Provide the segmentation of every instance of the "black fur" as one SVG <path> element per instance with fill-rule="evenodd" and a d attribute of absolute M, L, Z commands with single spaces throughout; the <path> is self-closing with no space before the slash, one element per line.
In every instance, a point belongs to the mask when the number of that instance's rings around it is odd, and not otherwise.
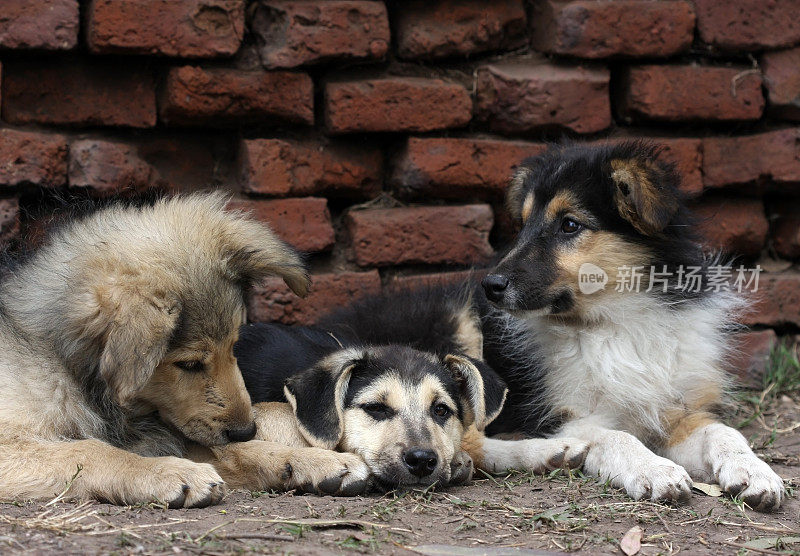
<path fill-rule="evenodd" d="M 338 335 L 373 343 L 400 342 L 435 353 L 457 353 L 462 349 L 455 340 L 456 317 L 466 306 L 476 308 L 481 318 L 485 365 L 478 368 L 497 371 L 510 389 L 501 415 L 487 428 L 487 433 L 522 432 L 529 436 L 539 436 L 552 431 L 560 424 L 559 419 L 545 403 L 542 378 L 546 372 L 533 339 L 523 326 L 508 326 L 514 319 L 506 310 L 529 310 L 547 307 L 555 314 L 569 312 L 576 302 L 569 293 L 562 292 L 543 300 L 543 285 L 552 282 L 555 271 L 554 255 L 556 243 L 570 240 L 558 236 L 556 229 L 544 229 L 541 219 L 531 214 L 508 252 L 519 252 L 519 256 L 504 260 L 492 273 L 502 273 L 524 290 L 519 306 L 507 307 L 490 304 L 477 284 L 429 286 L 416 291 L 385 293 L 356 303 L 324 318 L 323 325 Z M 543 206 L 560 191 L 568 190 L 595 219 L 590 225 L 617 235 L 630 243 L 643 245 L 654 257 L 642 263 L 675 272 L 679 265 L 701 267 L 702 286 L 700 292 L 685 291 L 672 282 L 664 294 L 659 289 L 654 294 L 669 302 L 691 301 L 704 295 L 707 262 L 693 230 L 693 219 L 683 204 L 678 188 L 680 180 L 672 165 L 661 161 L 658 147 L 642 142 L 628 142 L 610 146 L 555 145 L 539 156 L 525 160 L 520 167 L 527 172 L 513 196 L 519 204 L 533 188 L 538 205 Z M 612 178 L 611 160 L 639 160 L 658 197 L 647 223 L 649 233 L 645 234 L 620 214 L 614 196 L 619 186 Z M 520 207 L 511 214 L 521 222 Z M 638 199 L 634 209 L 642 210 Z"/>
<path fill-rule="evenodd" d="M 425 350 L 438 355 L 438 362 L 415 347 L 387 341 L 359 341 L 354 339 L 356 328 L 340 327 L 331 331 L 322 328 L 306 327 L 290 327 L 278 324 L 253 324 L 242 327 L 239 340 L 234 349 L 242 375 L 253 402 L 286 401 L 283 390 L 285 384 L 297 401 L 297 417 L 311 433 L 328 441 L 338 425 L 333 396 L 337 374 L 318 365 L 322 359 L 344 348 L 356 348 L 361 355 L 350 362 L 353 366 L 345 400 L 345 408 L 352 406 L 352 401 L 359 391 L 390 370 L 412 383 L 418 383 L 427 375 L 436 376 L 456 403 L 457 417 L 463 419 L 463 399 L 467 394 L 464 387 L 444 361 L 444 355 L 459 352 L 455 349 Z M 488 414 L 496 413 L 502 405 L 506 389 L 503 381 L 491 368 L 481 361 L 470 359 L 480 372 L 484 388 L 484 400 Z M 445 335 L 439 335 L 435 341 L 442 349 L 447 344 Z"/>
<path fill-rule="evenodd" d="M 504 308 L 529 310 L 550 307 L 555 314 L 571 310 L 574 301 L 567 294 L 546 295 L 545 291 L 554 279 L 556 248 L 573 241 L 574 237 L 559 233 L 560 221 L 549 222 L 540 216 L 542 208 L 560 192 L 569 192 L 592 216 L 595 222 L 581 222 L 586 228 L 610 232 L 632 244 L 644 246 L 653 255 L 651 260 L 641 262 L 646 268 L 653 267 L 660 271 L 664 268 L 676 278 L 679 267 L 700 267 L 701 291 L 678 287 L 677 278 L 671 281 L 666 291 L 653 290 L 667 301 L 680 301 L 701 297 L 705 289 L 708 264 L 695 231 L 694 221 L 684 204 L 679 188 L 680 178 L 673 165 L 660 159 L 661 150 L 653 144 L 639 141 L 629 141 L 613 145 L 591 146 L 572 144 L 552 147 L 539 156 L 526 159 L 519 167 L 527 172 L 514 196 L 524 200 L 531 191 L 535 193 L 536 207 L 521 229 L 513 244 L 514 255 L 505 258 L 491 273 L 505 276 L 520 289 L 520 298 L 515 304 Z M 644 233 L 619 212 L 616 199 L 617 191 L 632 198 L 634 193 L 627 184 L 614 182 L 612 161 L 636 161 L 654 191 L 654 209 L 650 212 L 648 233 Z M 630 200 L 628 204 L 635 209 L 641 210 L 641 198 Z M 520 222 L 521 216 L 512 208 L 512 215 Z"/>

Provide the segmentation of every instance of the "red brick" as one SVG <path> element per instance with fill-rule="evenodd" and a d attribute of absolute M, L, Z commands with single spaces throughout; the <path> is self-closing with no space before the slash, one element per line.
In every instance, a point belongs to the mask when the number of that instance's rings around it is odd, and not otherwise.
<path fill-rule="evenodd" d="M 782 326 L 788 324 L 800 326 L 800 272 L 781 272 L 779 273 L 762 273 L 759 278 L 758 291 L 751 295 L 750 312 L 746 314 L 742 320 L 745 324 L 752 325 L 758 324 L 770 326 Z"/>
<path fill-rule="evenodd" d="M 114 53 L 159 55 L 177 57 L 206 57 L 231 56 L 238 50 L 244 33 L 244 0 L 90 0 L 86 8 L 86 33 L 89 50 L 94 53 Z"/>
<path fill-rule="evenodd" d="M 466 194 L 474 193 L 503 194 L 514 167 L 527 157 L 537 155 L 545 150 L 545 144 L 487 139 L 457 138 L 420 138 L 412 137 L 407 140 L 404 148 L 395 159 L 395 165 L 391 180 L 393 187 L 404 196 L 414 195 L 462 198 Z"/>
<path fill-rule="evenodd" d="M 497 0 L 490 2 L 479 0 L 445 0 L 434 2 L 423 0 L 414 0 L 409 2 L 403 2 L 392 16 L 396 38 L 398 55 L 402 58 L 423 58 L 428 59 L 469 55 L 492 50 L 511 49 L 526 45 L 525 33 L 526 15 L 522 0 Z"/>
<path fill-rule="evenodd" d="M 611 116 L 609 98 L 609 71 L 603 68 L 570 67 L 546 64 L 538 61 L 524 62 L 515 61 L 483 66 L 478 69 L 477 86 L 477 114 L 482 120 L 487 121 L 491 129 L 504 133 L 522 133 L 544 128 L 561 127 L 580 133 L 596 132 L 606 128 L 611 124 Z"/>
<path fill-rule="evenodd" d="M 68 175 L 70 187 L 83 187 L 101 194 L 112 194 L 124 190 L 142 190 L 164 184 L 157 172 L 151 165 L 140 157 L 136 147 L 128 143 L 94 139 L 81 139 L 73 142 L 70 146 Z"/>
<path fill-rule="evenodd" d="M 664 159 L 674 163 L 676 170 L 681 174 L 681 190 L 689 196 L 699 195 L 703 190 L 703 178 L 701 170 L 703 161 L 702 140 L 690 138 L 653 138 L 657 143 L 664 146 Z"/>
<path fill-rule="evenodd" d="M 763 80 L 767 90 L 767 96 L 770 110 L 775 116 L 800 122 L 800 70 L 800 47 L 790 50 L 764 53 L 761 58 L 761 67 L 763 74 Z"/>
<path fill-rule="evenodd" d="M 255 4 L 250 27 L 256 38 L 261 62 L 266 68 L 286 68 L 338 59 L 380 59 L 386 54 L 390 40 L 389 24 L 385 5 L 381 2 L 361 0 L 330 0 L 323 2 L 312 2 L 293 0 L 267 0 Z"/>
<path fill-rule="evenodd" d="M 346 219 L 351 238 L 355 261 L 360 265 L 384 266 L 407 263 L 428 263 L 469 264 L 488 260 L 494 253 L 487 239 L 493 223 L 492 209 L 487 205 L 467 205 L 463 206 L 399 208 L 349 211 Z"/>
<path fill-rule="evenodd" d="M 694 207 L 694 211 L 698 218 L 700 230 L 707 246 L 713 249 L 721 249 L 730 254 L 757 255 L 765 244 L 769 226 L 764 211 L 762 200 L 731 198 L 728 199 L 704 199 Z"/>
<path fill-rule="evenodd" d="M 305 298 L 300 298 L 291 292 L 287 286 L 279 279 L 275 278 L 268 279 L 264 284 L 255 286 L 248 300 L 248 320 L 259 322 L 279 321 L 285 324 L 311 325 L 315 323 L 323 316 L 338 308 L 345 306 L 366 295 L 377 294 L 381 288 L 381 281 L 377 269 L 365 272 L 343 272 L 312 275 L 312 283 L 309 295 Z"/>
<path fill-rule="evenodd" d="M 0 245 L 4 245 L 17 236 L 20 230 L 19 211 L 19 203 L 17 198 L 9 198 L 7 199 L 0 199 Z"/>
<path fill-rule="evenodd" d="M 141 128 L 154 126 L 156 121 L 155 85 L 152 76 L 143 64 L 136 61 L 119 62 L 99 59 L 87 61 L 47 60 L 17 60 L 4 62 L 2 116 L 5 121 L 17 124 L 31 123 L 82 126 L 125 126 Z"/>
<path fill-rule="evenodd" d="M 740 184 L 753 182 L 762 178 L 769 178 L 778 182 L 793 182 L 800 181 L 800 129 L 786 129 L 778 131 L 739 137 L 713 137 L 705 138 L 703 143 L 703 165 L 704 183 L 706 187 L 719 187 L 730 184 Z"/>
<path fill-rule="evenodd" d="M 759 73 L 740 68 L 712 67 L 689 65 L 651 65 L 627 68 L 623 75 L 620 109 L 624 116 L 665 121 L 706 120 L 754 120 L 760 117 L 764 108 L 764 100 L 761 88 L 761 77 Z"/>
<path fill-rule="evenodd" d="M 75 48 L 78 40 L 79 20 L 79 0 L 3 0 L 0 16 L 0 48 L 15 49 L 65 50 Z"/>
<path fill-rule="evenodd" d="M 313 102 L 313 82 L 306 73 L 250 71 L 224 68 L 203 68 L 191 66 L 184 66 L 171 69 L 168 73 L 160 105 L 160 117 L 169 124 L 188 125 L 227 124 L 282 121 L 291 123 L 310 124 L 314 123 Z"/>
<path fill-rule="evenodd" d="M 771 352 L 778 340 L 776 333 L 772 329 L 759 331 L 738 333 L 733 338 L 733 344 L 735 351 L 730 362 L 731 371 L 737 376 L 743 385 L 760 387 L 769 361 Z"/>
<path fill-rule="evenodd" d="M 306 197 L 275 200 L 245 200 L 231 202 L 231 207 L 240 208 L 251 212 L 255 218 L 266 223 L 274 230 L 277 235 L 300 251 L 313 252 L 327 250 L 332 246 L 335 240 L 333 227 L 327 205 L 327 200 L 323 198 Z"/>
<path fill-rule="evenodd" d="M 771 219 L 772 223 L 772 244 L 775 250 L 780 256 L 791 259 L 800 257 L 800 202 L 796 201 L 788 202 L 784 201 L 777 205 L 777 210 Z"/>
<path fill-rule="evenodd" d="M 406 77 L 390 77 L 386 78 L 351 81 L 328 82 L 325 87 L 325 118 L 328 129 L 333 133 L 402 131 L 421 132 L 463 126 L 471 120 L 472 104 L 468 91 L 461 85 L 436 79 L 429 79 Z"/>
<path fill-rule="evenodd" d="M 380 150 L 372 147 L 346 143 L 324 143 L 320 141 L 298 141 L 283 139 L 255 139 L 241 141 L 239 164 L 240 182 L 245 192 L 272 196 L 307 195 L 323 192 L 337 195 L 360 198 L 370 197 L 378 193 L 381 188 L 383 157 Z"/>
<path fill-rule="evenodd" d="M 67 153 L 68 149 L 66 138 L 60 135 L 5 129 L 0 129 L 0 184 L 8 186 L 29 185 L 50 187 L 61 186 L 66 183 L 67 165 Z"/>
<path fill-rule="evenodd" d="M 411 290 L 440 285 L 454 285 L 468 282 L 476 285 L 489 270 L 470 270 L 440 273 L 436 273 L 405 275 L 400 275 L 392 277 L 385 287 L 397 290 Z"/>
<path fill-rule="evenodd" d="M 582 0 L 566 2 L 550 0 L 539 0 L 534 2 L 532 42 L 535 49 L 550 53 L 588 58 L 603 58 L 611 56 L 654 57 L 665 57 L 687 50 L 692 42 L 695 19 L 694 12 L 690 3 L 682 1 L 600 0 Z"/>
<path fill-rule="evenodd" d="M 798 16 L 798 5 L 796 0 L 693 0 L 696 12 L 698 33 L 700 39 L 721 49 L 732 50 L 772 48 L 791 45 L 800 41 L 800 20 Z"/>

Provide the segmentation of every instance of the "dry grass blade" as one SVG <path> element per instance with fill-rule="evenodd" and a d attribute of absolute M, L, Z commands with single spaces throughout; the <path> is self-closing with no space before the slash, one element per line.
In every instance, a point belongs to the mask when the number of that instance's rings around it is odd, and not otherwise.
<path fill-rule="evenodd" d="M 89 518 L 95 516 L 98 510 L 92 507 L 93 502 L 85 502 L 62 514 L 56 514 L 53 508 L 48 509 L 32 517 L 13 517 L 5 515 L 0 515 L 0 522 L 29 529 L 35 529 L 55 532 L 60 534 L 75 533 L 90 533 L 103 524 L 96 520 L 90 523 L 84 523 Z"/>

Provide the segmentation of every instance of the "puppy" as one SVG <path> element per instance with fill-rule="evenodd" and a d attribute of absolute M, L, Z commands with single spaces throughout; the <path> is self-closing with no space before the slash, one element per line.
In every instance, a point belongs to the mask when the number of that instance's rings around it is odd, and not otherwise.
<path fill-rule="evenodd" d="M 485 380 L 496 373 L 484 361 L 492 361 L 503 355 L 496 350 L 496 342 L 490 337 L 485 337 L 474 286 L 464 284 L 455 286 L 434 286 L 413 290 L 401 289 L 366 298 L 323 318 L 320 326 L 345 344 L 362 342 L 368 345 L 377 345 L 394 342 L 445 358 L 455 355 L 468 359 L 478 370 Z M 484 437 L 484 428 L 472 425 L 466 428 L 462 441 L 462 449 L 467 452 L 477 468 L 490 473 L 502 473 L 512 470 L 525 470 L 538 473 L 562 467 L 580 468 L 588 449 L 588 443 L 575 438 L 525 438 L 516 440 L 489 438 Z M 496 431 L 514 433 L 506 436 L 518 436 L 519 426 Z M 495 414 L 486 424 L 489 429 L 494 429 Z M 499 416 L 508 413 L 503 408 Z"/>
<path fill-rule="evenodd" d="M 617 145 L 553 147 L 540 157 L 526 160 L 516 172 L 507 195 L 509 211 L 522 227 L 509 252 L 482 282 L 487 298 L 504 313 L 488 315 L 509 338 L 508 352 L 516 362 L 535 357 L 527 373 L 517 373 L 514 387 L 524 390 L 530 378 L 542 382 L 542 392 L 529 404 L 547 407 L 546 415 L 562 418 L 556 434 L 574 436 L 592 443 L 584 468 L 638 499 L 664 500 L 685 499 L 690 495 L 691 478 L 718 482 L 724 491 L 741 497 L 750 506 L 763 511 L 778 508 L 783 496 L 783 481 L 751 451 L 742 434 L 718 422 L 713 412 L 722 404 L 729 383 L 723 364 L 730 348 L 727 333 L 743 303 L 740 295 L 719 286 L 714 274 L 736 274 L 730 265 L 705 257 L 693 232 L 692 221 L 677 192 L 680 179 L 673 166 L 660 160 L 658 148 L 650 144 L 629 142 Z M 606 288 L 580 288 L 587 263 L 589 271 L 609 277 Z M 641 281 L 637 286 L 633 269 L 639 269 Z"/>
<path fill-rule="evenodd" d="M 67 489 L 67 496 L 130 504 L 160 501 L 172 507 L 196 507 L 220 502 L 226 485 L 254 488 L 290 488 L 302 484 L 318 485 L 333 477 L 363 481 L 370 472 L 357 456 L 309 448 L 293 448 L 252 440 L 256 432 L 253 409 L 232 352 L 244 317 L 244 288 L 269 274 L 280 275 L 294 292 L 303 295 L 308 289 L 308 278 L 297 254 L 262 225 L 236 212 L 224 211 L 225 198 L 218 194 L 196 194 L 162 200 L 146 207 L 112 206 L 60 228 L 31 258 L 4 276 L 0 287 L 0 499 L 40 499 L 52 497 Z"/>
<path fill-rule="evenodd" d="M 279 402 L 272 408 L 283 406 L 283 416 L 273 409 L 257 426 L 263 438 L 299 446 L 314 446 L 351 452 L 362 457 L 369 467 L 378 487 L 387 488 L 455 484 L 467 482 L 472 476 L 472 461 L 461 448 L 464 430 L 471 425 L 480 431 L 499 413 L 506 394 L 505 385 L 498 376 L 484 365 L 482 371 L 467 357 L 454 355 L 440 357 L 399 345 L 358 347 L 342 344 L 339 339 L 323 330 L 311 328 L 291 328 L 275 324 L 257 324 L 244 327 L 234 351 L 253 402 Z"/>
<path fill-rule="evenodd" d="M 553 146 L 541 156 L 525 160 L 514 175 L 507 193 L 507 207 L 521 228 L 509 251 L 483 280 L 480 294 L 469 283 L 454 287 L 433 287 L 409 294 L 383 295 L 334 314 L 321 323 L 338 334 L 338 326 L 364 341 L 377 342 L 388 336 L 418 346 L 432 336 L 449 351 L 467 350 L 480 337 L 482 353 L 474 353 L 500 374 L 510 389 L 504 409 L 486 430 L 490 435 L 520 431 L 530 436 L 548 434 L 553 439 L 574 437 L 589 444 L 584 470 L 624 490 L 635 499 L 683 500 L 690 496 L 691 478 L 720 484 L 723 490 L 761 511 L 779 508 L 784 493 L 782 480 L 752 452 L 743 436 L 714 417 L 729 385 L 724 363 L 730 349 L 728 333 L 744 303 L 743 297 L 720 286 L 719 275 L 736 274 L 730 266 L 706 257 L 693 232 L 692 220 L 677 191 L 680 179 L 673 166 L 660 160 L 658 148 L 647 143 L 629 142 L 605 146 Z M 484 457 L 496 457 L 498 439 L 478 437 L 470 454 L 477 463 Z M 606 286 L 598 288 L 581 276 L 588 274 Z M 477 331 L 469 327 L 470 318 L 478 318 Z M 501 470 L 508 462 L 500 458 L 494 467 Z M 530 460 L 522 456 L 516 463 L 528 467 Z"/>

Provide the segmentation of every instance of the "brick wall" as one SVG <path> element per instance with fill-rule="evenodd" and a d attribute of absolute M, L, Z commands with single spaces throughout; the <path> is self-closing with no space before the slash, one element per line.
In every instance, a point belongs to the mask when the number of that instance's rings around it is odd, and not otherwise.
<path fill-rule="evenodd" d="M 776 334 L 793 334 L 800 329 L 800 273 L 792 265 L 800 256 L 800 5 L 797 0 L 578 0 L 561 2 L 541 0 L 318 0 L 4 0 L 0 22 L 0 241 L 12 245 L 36 236 L 38 220 L 67 193 L 102 197 L 155 187 L 172 191 L 223 185 L 294 246 L 308 253 L 315 280 L 310 298 L 300 301 L 274 280 L 256 289 L 250 301 L 251 317 L 307 324 L 327 309 L 396 283 L 416 283 L 431 273 L 461 277 L 470 265 L 486 263 L 509 236 L 510 227 L 500 208 L 507 177 L 519 159 L 542 151 L 544 141 L 566 136 L 595 141 L 611 137 L 651 137 L 663 142 L 685 176 L 683 186 L 703 218 L 709 245 L 742 253 L 748 262 L 759 260 L 771 271 L 762 278 L 763 297 L 747 320 L 755 329 L 743 343 L 740 374 L 759 368 Z"/>

